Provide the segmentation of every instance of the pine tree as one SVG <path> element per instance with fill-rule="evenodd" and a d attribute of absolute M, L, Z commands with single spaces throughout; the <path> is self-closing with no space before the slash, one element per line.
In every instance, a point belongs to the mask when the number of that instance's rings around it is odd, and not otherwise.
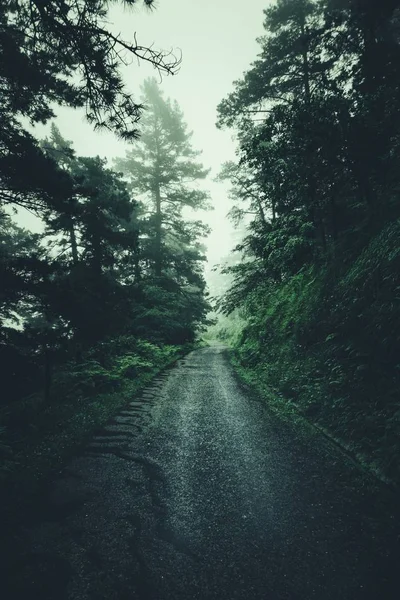
<path fill-rule="evenodd" d="M 122 63 L 121 51 L 127 52 L 141 60 L 150 62 L 162 72 L 172 73 L 179 62 L 172 56 L 139 45 L 136 40 L 127 41 L 113 34 L 107 26 L 107 14 L 109 2 L 102 0 L 55 0 L 51 2 L 40 0 L 5 0 L 0 6 L 0 19 L 2 34 L 0 47 L 1 57 L 0 76 L 2 80 L 2 97 L 1 108 L 2 116 L 20 113 L 35 122 L 44 122 L 53 116 L 52 102 L 86 108 L 88 118 L 96 127 L 105 127 L 116 132 L 124 138 L 134 135 L 141 107 L 125 88 L 119 69 Z M 127 0 L 124 4 L 137 5 L 140 0 Z M 143 0 L 142 5 L 153 6 L 153 0 Z"/>
<path fill-rule="evenodd" d="M 116 160 L 117 167 L 125 174 L 133 194 L 141 203 L 141 216 L 139 214 L 141 271 L 145 280 L 155 279 L 155 285 L 151 285 L 145 294 L 148 310 L 146 316 L 140 317 L 148 323 L 155 318 L 159 325 L 152 328 L 162 330 L 169 323 L 167 339 L 191 339 L 194 334 L 195 323 L 201 323 L 207 310 L 207 304 L 204 300 L 205 285 L 202 263 L 205 259 L 201 239 L 210 231 L 200 220 L 187 220 L 185 212 L 189 209 L 204 209 L 209 207 L 208 193 L 198 187 L 197 182 L 203 180 L 209 172 L 196 160 L 199 153 L 193 150 L 190 140 L 191 136 L 184 122 L 182 113 L 177 103 L 164 98 L 155 80 L 147 80 L 143 87 L 143 102 L 147 107 L 141 122 L 141 137 L 133 149 L 128 152 L 125 158 Z M 182 333 L 176 337 L 177 328 Z M 165 314 L 163 306 L 169 308 Z"/>
<path fill-rule="evenodd" d="M 271 215 L 275 229 L 284 226 L 283 236 L 288 239 L 296 228 L 295 222 L 307 229 L 314 239 L 315 253 L 325 256 L 330 241 L 338 237 L 338 178 L 335 187 L 330 187 L 331 173 L 327 165 L 336 161 L 338 170 L 344 155 L 345 137 L 343 120 L 348 104 L 335 79 L 335 59 L 329 50 L 332 36 L 328 35 L 324 17 L 323 4 L 314 0 L 279 0 L 265 11 L 265 36 L 260 38 L 261 50 L 259 57 L 241 81 L 235 83 L 235 91 L 219 104 L 219 125 L 239 125 L 240 167 L 254 173 L 262 191 L 258 196 L 258 214 Z M 259 216 L 261 231 L 265 220 Z M 279 223 L 275 222 L 277 216 L 285 217 Z M 325 142 L 330 136 L 330 144 Z"/>
<path fill-rule="evenodd" d="M 218 107 L 219 125 L 232 125 L 246 119 L 252 119 L 255 113 L 261 117 L 269 114 L 275 105 L 290 106 L 294 103 L 309 104 L 314 94 L 318 94 L 322 88 L 326 86 L 330 63 L 322 57 L 320 50 L 321 38 L 323 33 L 321 5 L 313 0 L 279 0 L 264 11 L 265 16 L 264 25 L 266 34 L 258 39 L 261 49 L 258 58 L 244 75 L 243 79 L 235 82 L 235 89 Z"/>
<path fill-rule="evenodd" d="M 143 101 L 146 106 L 146 111 L 141 122 L 141 137 L 133 149 L 129 151 L 124 159 L 117 159 L 116 164 L 127 176 L 132 191 L 142 199 L 144 219 L 148 230 L 147 252 L 152 264 L 153 273 L 158 277 L 166 273 L 170 264 L 171 253 L 175 256 L 192 245 L 192 251 L 196 239 L 208 231 L 200 222 L 188 222 L 183 219 L 182 214 L 185 208 L 198 209 L 208 208 L 208 193 L 195 187 L 196 182 L 205 178 L 208 173 L 196 159 L 199 153 L 193 150 L 190 141 L 191 136 L 183 121 L 183 116 L 177 104 L 164 99 L 155 80 L 146 80 L 143 89 Z"/>
<path fill-rule="evenodd" d="M 53 251 L 57 251 L 58 259 L 64 266 L 64 275 L 59 282 L 66 295 L 61 296 L 58 308 L 73 326 L 76 338 L 82 346 L 97 338 L 114 331 L 129 318 L 129 309 L 126 305 L 126 287 L 138 280 L 138 232 L 136 220 L 136 204 L 131 198 L 125 183 L 118 174 L 108 168 L 106 161 L 96 157 L 80 157 L 75 155 L 71 143 L 64 139 L 57 127 L 53 125 L 50 138 L 43 141 L 42 146 L 45 152 L 56 161 L 60 169 L 68 175 L 72 182 L 71 195 L 64 212 L 47 210 L 44 215 L 46 225 L 45 236 L 53 245 Z"/>
<path fill-rule="evenodd" d="M 32 123 L 47 123 L 54 115 L 54 104 L 84 109 L 88 120 L 96 128 L 105 128 L 128 140 L 137 137 L 137 124 L 143 107 L 126 88 L 119 68 L 125 63 L 120 52 L 125 52 L 143 61 L 149 62 L 162 73 L 173 73 L 180 61 L 172 55 L 139 45 L 136 40 L 127 41 L 109 31 L 106 20 L 109 3 L 105 0 L 56 0 L 52 1 L 34 0 L 6 0 L 0 4 L 0 117 L 2 125 L 0 136 L 0 203 L 23 206 L 38 213 L 48 206 L 55 206 L 59 200 L 63 182 L 59 180 L 59 171 L 43 154 L 33 136 L 24 129 L 18 117 L 23 117 Z M 141 3 L 151 7 L 154 0 L 126 0 L 125 4 L 133 5 Z"/>

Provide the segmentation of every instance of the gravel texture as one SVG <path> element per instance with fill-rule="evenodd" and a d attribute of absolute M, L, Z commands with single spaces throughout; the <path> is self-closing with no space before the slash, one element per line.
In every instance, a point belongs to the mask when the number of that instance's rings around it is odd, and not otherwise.
<path fill-rule="evenodd" d="M 2 583 L 4 600 L 311 600 L 397 600 L 400 596 L 396 571 L 399 566 L 399 533 L 395 493 L 371 482 L 340 451 L 318 434 L 302 431 L 270 414 L 265 405 L 237 381 L 223 348 L 216 346 L 194 351 L 162 375 L 94 437 L 89 445 L 54 479 L 22 521 L 1 564 L 7 568 Z"/>

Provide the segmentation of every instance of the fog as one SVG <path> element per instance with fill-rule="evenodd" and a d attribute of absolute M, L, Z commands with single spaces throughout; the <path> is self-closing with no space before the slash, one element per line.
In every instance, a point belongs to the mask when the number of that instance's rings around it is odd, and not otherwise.
<path fill-rule="evenodd" d="M 160 0 L 154 10 L 113 6 L 109 15 L 110 27 L 126 39 L 132 39 L 135 32 L 139 43 L 144 46 L 151 45 L 166 50 L 172 49 L 178 55 L 182 54 L 182 62 L 179 72 L 173 76 L 163 76 L 161 83 L 165 95 L 177 100 L 184 113 L 189 129 L 193 131 L 193 146 L 202 151 L 203 164 L 212 169 L 204 185 L 210 191 L 214 208 L 213 212 L 198 214 L 213 229 L 207 241 L 209 267 L 217 262 L 232 249 L 231 239 L 232 227 L 226 216 L 230 206 L 227 196 L 227 185 L 213 182 L 222 163 L 235 157 L 235 143 L 231 132 L 217 130 L 215 126 L 217 105 L 232 89 L 232 82 L 239 78 L 256 56 L 258 48 L 256 38 L 262 34 L 263 12 L 268 0 L 253 0 L 249 3 L 244 3 L 239 0 L 205 0 L 201 3 L 185 0 Z M 89 156 L 99 155 L 108 159 L 123 155 L 127 146 L 110 133 L 95 131 L 85 120 L 84 111 L 56 107 L 57 124 L 64 136 L 73 142 L 78 155 Z M 133 63 L 124 69 L 124 76 L 130 91 L 138 98 L 140 93 L 140 85 L 145 78 L 157 74 L 151 66 L 144 63 Z M 38 225 L 36 219 L 28 213 L 21 212 L 18 219 L 21 225 L 36 229 Z M 48 126 L 35 126 L 34 132 L 37 137 L 44 137 L 50 131 Z"/>
<path fill-rule="evenodd" d="M 214 263 L 218 262 L 232 249 L 232 227 L 226 216 L 230 206 L 227 194 L 227 185 L 213 182 L 223 162 L 233 159 L 235 155 L 235 143 L 231 132 L 217 130 L 215 126 L 217 105 L 232 89 L 232 82 L 240 77 L 254 59 L 258 50 L 256 39 L 263 31 L 263 11 L 269 0 L 251 0 L 250 4 L 237 0 L 205 0 L 200 3 L 190 0 L 159 0 L 154 10 L 123 7 L 119 4 L 112 6 L 109 15 L 110 26 L 115 33 L 119 33 L 127 40 L 132 40 L 135 33 L 139 44 L 173 51 L 177 55 L 183 54 L 179 72 L 173 76 L 163 76 L 161 86 L 166 96 L 176 99 L 184 113 L 189 129 L 193 131 L 193 146 L 202 152 L 202 162 L 212 171 L 203 185 L 210 191 L 214 210 L 209 213 L 200 213 L 196 215 L 209 224 L 213 231 L 207 240 L 208 272 Z M 96 131 L 86 122 L 83 110 L 55 107 L 57 118 L 56 123 L 64 137 L 73 141 L 76 152 L 84 156 L 100 155 L 111 161 L 114 157 L 123 155 L 127 146 L 110 133 Z M 124 69 L 124 76 L 129 89 L 137 99 L 140 94 L 140 85 L 146 77 L 158 75 L 151 65 L 134 61 Z M 40 227 L 37 219 L 26 211 L 20 211 L 18 220 L 21 225 L 33 229 Z M 41 138 L 48 134 L 50 125 L 34 127 L 33 133 Z"/>

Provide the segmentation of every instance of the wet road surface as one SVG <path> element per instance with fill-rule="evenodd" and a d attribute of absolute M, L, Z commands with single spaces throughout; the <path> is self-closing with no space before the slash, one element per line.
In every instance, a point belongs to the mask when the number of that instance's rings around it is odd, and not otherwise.
<path fill-rule="evenodd" d="M 320 435 L 305 435 L 271 415 L 259 400 L 237 382 L 223 347 L 197 349 L 159 377 L 145 391 L 93 438 L 83 453 L 74 459 L 52 483 L 40 502 L 21 523 L 6 563 L 5 600 L 197 600 L 354 600 L 365 599 L 393 600 L 400 597 L 396 574 L 398 530 L 392 507 L 394 500 L 388 490 L 373 487 L 350 461 Z"/>

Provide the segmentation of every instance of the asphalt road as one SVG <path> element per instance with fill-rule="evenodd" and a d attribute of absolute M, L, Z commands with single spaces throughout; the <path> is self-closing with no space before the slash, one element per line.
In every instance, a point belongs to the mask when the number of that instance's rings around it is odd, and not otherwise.
<path fill-rule="evenodd" d="M 385 488 L 371 485 L 358 469 L 324 438 L 277 420 L 255 396 L 238 384 L 223 348 L 211 347 L 194 351 L 161 376 L 97 435 L 82 454 L 74 459 L 54 480 L 40 502 L 21 523 L 7 562 L 7 580 L 1 582 L 3 600 L 235 600 L 392 600 L 400 598 L 400 589 L 397 585 L 398 553 L 398 524 L 393 512 L 393 497 Z"/>

